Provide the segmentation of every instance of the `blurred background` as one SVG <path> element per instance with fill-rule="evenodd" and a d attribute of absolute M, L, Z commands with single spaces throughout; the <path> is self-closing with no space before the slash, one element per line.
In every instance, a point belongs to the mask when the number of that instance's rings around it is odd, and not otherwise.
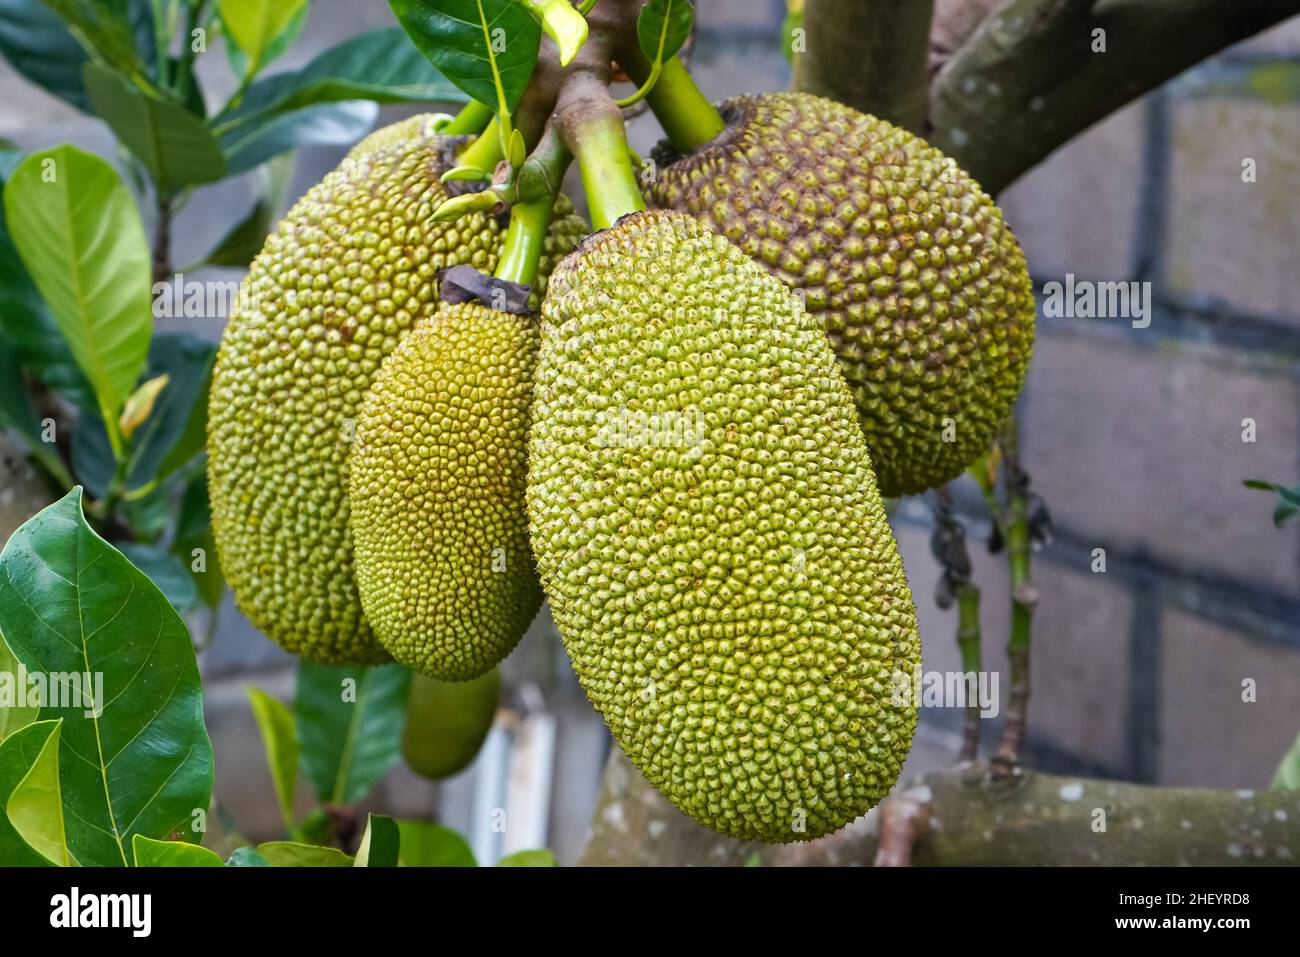
<path fill-rule="evenodd" d="M 1038 281 L 1150 281 L 1155 306 L 1150 327 L 1134 330 L 1126 320 L 1042 319 L 1021 412 L 1023 462 L 1056 521 L 1055 540 L 1035 556 L 1033 578 L 1041 596 L 1036 615 L 1028 759 L 1035 767 L 1136 781 L 1243 788 L 1264 787 L 1300 728 L 1300 522 L 1273 528 L 1274 496 L 1242 487 L 1246 478 L 1292 485 L 1300 475 L 1300 17 L 1203 64 L 1084 134 L 1000 197 Z M 484 864 L 512 850 L 546 844 L 567 864 L 580 855 L 610 741 L 573 677 L 545 609 L 503 669 L 509 690 L 490 740 L 469 770 L 436 787 L 398 766 L 364 805 L 403 817 L 433 817 L 467 835 Z M 251 839 L 272 839 L 282 831 L 273 788 L 245 693 L 250 682 L 287 701 L 292 696 L 295 661 L 251 628 L 227 594 L 214 640 L 200 656 L 209 729 L 216 751 L 218 801 Z M 785 0 L 707 0 L 698 4 L 693 69 L 702 87 L 714 97 L 787 88 L 790 74 L 779 43 Z M 115 143 L 105 127 L 19 78 L 0 60 L 0 135 L 29 150 L 68 140 L 110 157 Z M 955 612 L 941 612 L 933 601 L 939 567 L 929 553 L 930 502 L 901 501 L 893 519 L 920 614 L 927 669 L 959 670 Z M 1004 672 L 1009 603 L 1005 555 L 987 554 L 988 519 L 976 486 L 967 478 L 953 490 L 971 536 L 976 582 L 982 589 L 985 668 Z M 175 263 L 199 259 L 254 200 L 248 177 L 201 190 L 174 226 Z M 395 22 L 385 0 L 314 0 L 303 37 L 273 71 L 293 69 L 348 36 Z M 961 711 L 926 709 L 907 774 L 951 764 L 957 751 Z M 300 149 L 291 197 L 296 198 L 339 162 L 342 147 Z M 199 60 L 207 88 L 224 97 L 233 85 L 220 51 Z M 641 117 L 632 125 L 633 146 L 645 154 L 659 137 L 653 118 Z M 182 329 L 216 340 L 223 324 L 215 320 L 160 320 Z M 508 837 L 490 831 L 484 808 L 505 807 L 513 823 Z M 387 107 L 381 125 L 416 111 Z M 985 745 L 995 745 L 1001 720 L 985 728 Z M 209 272 L 185 278 L 239 278 L 239 272 Z M 1246 159 L 1254 160 L 1256 182 L 1242 182 Z M 1105 572 L 1094 571 L 1096 549 L 1105 549 Z M 1244 420 L 1254 422 L 1254 441 L 1243 441 Z M 12 500 L 0 489 L 0 514 Z"/>

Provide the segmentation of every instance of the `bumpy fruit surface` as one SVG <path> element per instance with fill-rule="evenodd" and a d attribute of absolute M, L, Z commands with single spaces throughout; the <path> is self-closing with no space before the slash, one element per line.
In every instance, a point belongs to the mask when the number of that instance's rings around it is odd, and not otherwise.
<path fill-rule="evenodd" d="M 499 672 L 494 669 L 479 678 L 464 682 L 445 682 L 417 674 L 413 676 L 407 706 L 401 746 L 404 759 L 412 771 L 434 781 L 451 776 L 469 765 L 477 754 L 491 728 L 498 703 L 501 683 Z"/>
<path fill-rule="evenodd" d="M 496 266 L 504 230 L 495 217 L 478 214 L 450 223 L 433 222 L 432 213 L 448 194 L 438 179 L 452 158 L 451 139 L 409 134 L 429 129 L 407 121 L 404 133 L 385 146 L 382 137 L 358 148 L 293 207 L 251 266 L 240 301 L 232 313 L 215 363 L 209 410 L 209 479 L 214 533 L 225 574 L 243 611 L 261 631 L 290 651 L 329 664 L 369 664 L 389 659 L 364 620 L 354 580 L 347 491 L 348 460 L 361 400 L 384 359 L 416 324 L 433 315 L 438 305 L 438 274 L 444 267 L 464 263 L 489 272 Z M 543 272 L 569 250 L 586 228 L 562 199 L 548 240 Z"/>
<path fill-rule="evenodd" d="M 386 359 L 363 404 L 350 472 L 351 521 L 357 583 L 366 620 L 392 658 L 426 675 L 450 681 L 473 679 L 495 666 L 515 647 L 539 608 L 543 597 L 533 569 L 525 512 L 526 446 L 538 334 L 535 318 L 501 313 L 476 303 L 444 305 L 432 319 L 419 325 Z"/>
<path fill-rule="evenodd" d="M 915 728 L 915 708 L 893 696 L 896 678 L 920 664 L 913 602 L 878 493 L 854 405 L 823 332 L 788 289 L 705 225 L 673 211 L 634 214 L 588 239 L 556 269 L 543 317 L 530 446 L 528 505 L 538 569 L 559 629 L 584 689 L 633 763 L 680 809 L 703 824 L 735 837 L 780 842 L 810 839 L 840 828 L 879 802 L 896 781 Z"/>
<path fill-rule="evenodd" d="M 955 162 L 910 133 L 832 101 L 803 93 L 739 97 L 720 105 L 729 127 L 717 139 L 678 159 L 666 145 L 655 152 L 661 164 L 645 184 L 653 203 L 700 217 L 804 296 L 807 310 L 823 322 L 854 396 L 883 495 L 913 494 L 951 480 L 986 450 L 1010 411 L 1024 380 L 1034 337 L 1035 304 L 1024 256 L 997 206 Z"/>

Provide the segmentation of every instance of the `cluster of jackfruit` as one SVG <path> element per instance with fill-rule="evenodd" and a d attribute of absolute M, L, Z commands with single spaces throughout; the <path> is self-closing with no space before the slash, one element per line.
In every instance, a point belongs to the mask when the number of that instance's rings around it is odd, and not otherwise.
<path fill-rule="evenodd" d="M 373 134 L 292 210 L 250 270 L 252 296 L 232 318 L 214 372 L 210 421 L 210 484 L 216 540 L 240 607 L 277 643 L 320 662 L 360 664 L 395 659 L 418 672 L 404 748 L 411 767 L 435 779 L 463 767 L 488 732 L 500 688 L 496 671 L 546 598 L 582 686 L 633 763 L 682 811 L 727 835 L 777 842 L 809 839 L 838 829 L 879 802 L 896 782 L 916 724 L 915 703 L 897 693 L 921 664 L 914 606 L 880 496 L 918 491 L 949 480 L 986 449 L 1021 387 L 1033 339 L 1033 298 L 1023 257 L 996 207 L 954 163 L 903 130 L 809 95 L 769 95 L 724 103 L 727 131 L 685 157 L 658 150 L 659 167 L 645 185 L 654 207 L 589 237 L 567 200 L 557 202 L 539 283 L 540 318 L 439 300 L 439 272 L 459 263 L 490 273 L 501 253 L 503 223 L 485 213 L 437 224 L 430 214 L 448 194 L 438 177 L 454 163 L 455 145 L 421 117 Z"/>

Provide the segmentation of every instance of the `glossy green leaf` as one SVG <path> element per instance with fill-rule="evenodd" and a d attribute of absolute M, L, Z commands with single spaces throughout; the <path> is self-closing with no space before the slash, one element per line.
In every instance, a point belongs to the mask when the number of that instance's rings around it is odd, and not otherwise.
<path fill-rule="evenodd" d="M 652 63 L 666 61 L 677 53 L 689 37 L 693 26 L 694 12 L 688 0 L 649 0 L 639 11 L 637 22 L 637 38 L 641 50 Z"/>
<path fill-rule="evenodd" d="M 0 204 L 0 338 L 7 339 L 22 365 L 47 386 L 82 408 L 96 408 L 94 392 L 80 370 L 66 342 L 49 313 L 47 306 L 27 272 L 12 242 L 2 204 Z M 16 150 L 0 148 L 0 189 L 24 158 Z"/>
<path fill-rule="evenodd" d="M 204 259 L 201 265 L 245 268 L 264 246 L 274 223 L 287 200 L 297 155 L 291 151 L 275 157 L 257 168 L 258 192 L 254 207 L 247 216 L 230 230 Z"/>
<path fill-rule="evenodd" d="M 254 847 L 241 847 L 235 849 L 226 863 L 227 867 L 266 867 L 270 865 L 267 861 Z"/>
<path fill-rule="evenodd" d="M 48 788 L 50 781 L 50 763 L 52 759 L 57 772 L 59 729 L 59 720 L 35 722 L 16 731 L 0 743 L 0 866 L 50 866 L 54 860 L 63 860 L 57 848 L 52 857 L 47 857 L 36 849 L 23 834 L 33 829 L 33 823 L 29 818 L 22 820 L 22 831 L 9 818 L 7 808 L 15 794 L 20 794 L 19 807 L 21 818 L 31 810 L 22 794 L 32 792 L 19 790 L 35 770 L 34 783 L 43 781 Z M 42 833 L 49 834 L 50 825 L 48 817 L 43 828 L 37 820 L 34 838 L 37 844 L 48 844 Z M 62 817 L 62 807 L 61 803 L 50 806 L 50 814 Z M 56 787 L 59 779 L 55 773 L 52 781 Z"/>
<path fill-rule="evenodd" d="M 25 679 L 25 675 L 20 675 L 20 664 L 13 654 L 3 636 L 3 623 L 0 621 L 0 744 L 12 734 L 36 721 L 39 716 L 39 707 L 32 705 L 21 691 L 20 677 Z"/>
<path fill-rule="evenodd" d="M 118 865 L 132 861 L 131 840 L 136 833 L 158 838 L 191 833 L 194 813 L 209 808 L 213 774 L 212 749 L 203 721 L 201 690 L 193 646 L 184 623 L 154 583 L 88 526 L 81 511 L 81 488 L 77 488 L 17 529 L 0 555 L 0 616 L 10 648 L 27 670 L 74 677 L 81 694 L 64 693 L 41 709 L 42 718 L 63 717 L 60 767 L 68 842 L 73 855 L 86 866 Z"/>
<path fill-rule="evenodd" d="M 299 760 L 299 748 L 293 715 L 284 704 L 254 686 L 250 686 L 248 692 L 251 708 L 260 733 L 281 814 L 287 830 L 293 829 L 293 809 Z"/>
<path fill-rule="evenodd" d="M 494 107 L 498 104 L 497 77 L 508 111 L 514 110 L 532 74 L 540 48 L 541 27 L 524 6 L 511 0 L 389 0 L 400 24 L 417 47 L 445 77 L 474 99 Z"/>
<path fill-rule="evenodd" d="M 160 192 L 169 197 L 185 188 L 220 181 L 226 174 L 226 162 L 219 143 L 202 120 L 180 105 L 155 98 L 124 82 L 113 72 L 95 63 L 87 63 L 84 69 L 85 88 L 96 112 L 108 125 L 124 146 L 139 159 Z"/>
<path fill-rule="evenodd" d="M 290 21 L 268 44 L 263 55 L 261 65 L 263 69 L 286 52 L 300 36 L 306 21 L 310 8 L 309 3 L 302 3 Z M 232 74 L 237 77 L 244 77 L 248 74 L 249 59 L 237 43 L 226 42 L 225 46 L 228 60 Z"/>
<path fill-rule="evenodd" d="M 410 867 L 476 867 L 477 863 L 469 844 L 456 832 L 443 826 L 423 821 L 402 820 L 397 822 L 400 834 L 400 865 Z"/>
<path fill-rule="evenodd" d="M 270 842 L 258 845 L 257 851 L 270 867 L 354 867 L 354 859 L 336 848 L 287 842 Z"/>
<path fill-rule="evenodd" d="M 1283 757 L 1275 773 L 1271 783 L 1271 790 L 1300 790 L 1300 735 L 1298 735 L 1295 742 Z"/>
<path fill-rule="evenodd" d="M 354 867 L 397 867 L 399 862 L 400 834 L 398 824 L 390 817 L 371 813 L 354 861 Z"/>
<path fill-rule="evenodd" d="M 267 62 L 268 54 L 277 38 L 287 29 L 301 12 L 308 0 L 218 0 L 218 7 L 225 32 L 239 47 L 248 59 L 247 73 L 254 74 Z"/>
<path fill-rule="evenodd" d="M 518 851 L 496 862 L 498 867 L 559 867 L 558 862 L 552 852 L 546 849 Z"/>
<path fill-rule="evenodd" d="M 299 663 L 294 709 L 305 773 L 321 801 L 336 805 L 350 805 L 361 799 L 400 757 L 400 738 L 404 717 L 405 699 L 409 689 L 410 672 L 397 664 L 367 668 L 322 666 L 303 660 Z"/>
<path fill-rule="evenodd" d="M 189 571 L 178 558 L 159 545 L 132 543 L 125 543 L 118 548 L 137 569 L 145 573 L 180 614 L 185 614 L 197 608 L 200 602 L 197 586 Z"/>
<path fill-rule="evenodd" d="M 110 165 L 98 157 L 66 144 L 30 156 L 15 169 L 4 189 L 4 206 L 12 240 L 25 266 L 47 303 L 77 362 L 95 391 L 101 416 L 116 431 L 116 420 L 128 395 L 133 391 L 145 362 L 150 336 L 150 251 L 133 198 Z"/>
<path fill-rule="evenodd" d="M 197 845 L 181 842 L 155 840 L 136 833 L 133 838 L 133 846 L 136 867 L 223 867 L 224 863 L 220 857 L 211 850 Z"/>
<path fill-rule="evenodd" d="M 363 100 L 337 103 L 326 103 L 286 113 L 273 113 L 233 129 L 221 136 L 222 149 L 226 156 L 229 176 L 245 172 L 288 150 L 307 145 L 334 145 L 354 143 L 372 128 L 378 113 L 378 105 Z"/>

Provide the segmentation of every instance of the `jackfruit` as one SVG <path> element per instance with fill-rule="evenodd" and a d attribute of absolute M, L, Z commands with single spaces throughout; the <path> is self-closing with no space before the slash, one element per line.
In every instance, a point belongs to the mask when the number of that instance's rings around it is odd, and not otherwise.
<path fill-rule="evenodd" d="M 408 699 L 401 748 L 405 762 L 415 773 L 432 780 L 439 780 L 451 776 L 469 765 L 477 754 L 491 728 L 498 704 L 501 682 L 499 672 L 494 669 L 476 679 L 463 682 L 445 682 L 417 674 L 413 678 Z"/>
<path fill-rule="evenodd" d="M 435 316 L 417 326 L 384 362 L 363 403 L 350 468 L 351 522 L 357 584 L 365 617 L 378 640 L 396 660 L 423 674 L 449 681 L 471 680 L 492 668 L 513 649 L 540 607 L 542 596 L 533 568 L 525 514 L 526 442 L 538 333 L 535 317 L 506 314 L 475 303 L 444 304 Z"/>
<path fill-rule="evenodd" d="M 456 263 L 494 270 L 502 247 L 505 226 L 494 216 L 474 213 L 453 223 L 435 222 L 431 214 L 449 194 L 438 178 L 453 163 L 456 140 L 430 134 L 431 125 L 404 120 L 404 129 L 387 144 L 382 136 L 355 150 L 292 208 L 253 263 L 225 331 L 214 368 L 209 411 L 209 480 L 214 534 L 226 577 L 242 610 L 260 630 L 289 651 L 328 664 L 371 664 L 389 659 L 365 622 L 354 579 L 352 544 L 348 526 L 348 461 L 361 400 L 384 359 L 410 330 L 437 310 L 439 271 Z M 587 231 L 567 200 L 561 198 L 547 243 L 542 275 Z"/>
<path fill-rule="evenodd" d="M 676 211 L 634 213 L 587 239 L 556 270 L 543 311 L 529 456 L 528 512 L 539 575 L 581 684 L 623 750 L 654 786 L 691 818 L 730 836 L 778 843 L 809 839 L 837 830 L 879 802 L 895 783 L 915 729 L 916 708 L 893 690 L 920 663 L 915 609 L 875 481 L 854 405 L 823 332 L 788 289 L 705 225 Z"/>
<path fill-rule="evenodd" d="M 728 127 L 719 136 L 683 157 L 664 143 L 653 154 L 659 164 L 643 179 L 652 205 L 685 211 L 704 220 L 803 296 L 806 308 L 824 324 L 855 398 L 882 495 L 918 493 L 953 479 L 986 450 L 1010 412 L 1024 380 L 1034 337 L 1035 305 L 1026 259 L 997 206 L 955 162 L 912 134 L 840 104 L 808 94 L 780 93 L 729 99 L 720 108 Z"/>

